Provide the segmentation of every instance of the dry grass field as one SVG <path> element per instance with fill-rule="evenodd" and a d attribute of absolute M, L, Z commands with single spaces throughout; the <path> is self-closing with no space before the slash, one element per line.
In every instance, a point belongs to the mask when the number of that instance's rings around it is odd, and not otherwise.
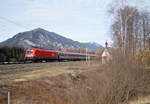
<path fill-rule="evenodd" d="M 139 97 L 135 100 L 130 102 L 129 104 L 150 104 L 150 96 L 145 96 L 147 97 Z"/>
<path fill-rule="evenodd" d="M 82 61 L 78 62 L 78 61 L 76 62 L 61 62 L 45 63 L 39 63 L 25 64 L 21 64 L 5 65 L 0 65 L 0 77 L 1 81 L 0 83 L 6 83 L 14 81 L 26 81 L 34 79 L 39 79 L 44 77 L 48 77 L 55 76 L 66 73 L 66 74 L 68 73 L 81 72 L 86 71 L 91 69 L 95 69 L 100 65 L 91 63 L 92 64 L 87 64 L 86 62 Z"/>
<path fill-rule="evenodd" d="M 35 63 L 29 64 L 9 65 L 5 66 L 5 65 L 0 66 L 0 75 L 1 73 L 0 80 L 0 104 L 7 104 L 7 92 L 10 92 L 11 104 L 131 104 L 149 104 L 150 87 L 149 78 L 150 73 L 143 68 L 143 66 L 136 64 L 131 61 L 124 60 L 124 58 L 120 58 L 115 60 L 110 63 L 102 66 L 99 62 L 95 62 L 87 63 L 83 61 L 78 62 L 66 62 L 58 63 L 60 62 L 52 63 Z M 119 62 L 121 64 L 115 64 Z"/>
<path fill-rule="evenodd" d="M 66 87 L 70 87 L 74 85 L 73 84 L 70 86 L 63 83 L 70 83 L 74 80 L 77 80 L 79 76 L 77 76 L 81 73 L 96 70 L 99 68 L 99 64 L 94 62 L 88 63 L 84 61 L 79 61 L 81 62 L 75 61 L 77 62 L 64 62 L 58 63 L 60 62 L 48 63 L 40 63 L 24 64 L 4 65 L 0 65 L 0 104 L 6 104 L 7 102 L 7 92 L 10 91 L 11 95 L 11 100 L 12 104 L 54 104 L 54 102 L 57 104 L 68 104 L 68 101 L 64 98 L 68 95 L 66 91 Z"/>

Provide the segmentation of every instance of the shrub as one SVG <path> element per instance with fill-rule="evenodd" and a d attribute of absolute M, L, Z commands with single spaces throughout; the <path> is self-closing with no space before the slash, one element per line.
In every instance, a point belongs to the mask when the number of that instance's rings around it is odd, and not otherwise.
<path fill-rule="evenodd" d="M 103 71 L 97 71 L 97 73 L 90 73 L 87 75 L 88 77 L 87 81 L 85 83 L 81 83 L 73 89 L 77 89 L 73 91 L 72 92 L 72 100 L 73 104 L 113 104 L 128 103 L 129 100 L 133 98 L 138 96 L 138 95 L 143 93 L 148 92 L 147 89 L 149 87 L 148 82 L 149 80 L 145 78 L 149 78 L 148 77 L 143 66 L 138 63 L 135 62 L 132 58 L 132 56 L 126 55 L 120 54 L 122 53 L 115 53 L 117 52 L 113 53 L 113 60 L 103 67 Z M 102 70 L 101 67 L 100 70 Z"/>
<path fill-rule="evenodd" d="M 146 50 L 145 51 L 141 51 L 140 54 L 134 57 L 136 61 L 142 64 L 147 66 L 150 65 L 150 51 Z"/>

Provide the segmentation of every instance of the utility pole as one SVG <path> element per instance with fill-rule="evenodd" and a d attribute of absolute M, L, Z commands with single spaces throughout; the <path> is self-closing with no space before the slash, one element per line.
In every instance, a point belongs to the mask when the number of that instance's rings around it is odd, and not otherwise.
<path fill-rule="evenodd" d="M 10 104 L 10 92 L 8 92 L 8 104 Z"/>
<path fill-rule="evenodd" d="M 90 64 L 90 56 L 88 56 L 88 64 Z"/>
<path fill-rule="evenodd" d="M 88 51 L 86 47 L 86 62 L 88 62 L 88 58 L 87 51 Z"/>

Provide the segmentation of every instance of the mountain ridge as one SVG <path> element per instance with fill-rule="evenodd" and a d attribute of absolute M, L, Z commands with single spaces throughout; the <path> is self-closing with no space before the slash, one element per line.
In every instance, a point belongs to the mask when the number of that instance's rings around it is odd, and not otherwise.
<path fill-rule="evenodd" d="M 33 47 L 38 47 L 50 49 L 77 49 L 86 48 L 90 50 L 97 50 L 103 47 L 99 44 L 95 42 L 90 42 L 82 43 L 84 42 L 75 41 L 69 38 L 67 38 L 58 34 L 54 32 L 50 32 L 44 29 L 40 28 L 36 28 L 36 29 L 29 31 L 21 32 L 15 35 L 11 38 L 8 39 L 8 40 L 1 42 L 0 41 L 0 46 L 15 46 L 20 47 L 25 49 Z"/>

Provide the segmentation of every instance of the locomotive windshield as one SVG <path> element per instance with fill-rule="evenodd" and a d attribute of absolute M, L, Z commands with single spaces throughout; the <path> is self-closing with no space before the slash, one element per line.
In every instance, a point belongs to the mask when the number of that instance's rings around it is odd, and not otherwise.
<path fill-rule="evenodd" d="M 26 53 L 28 54 L 32 54 L 33 52 L 33 50 L 27 50 Z"/>

